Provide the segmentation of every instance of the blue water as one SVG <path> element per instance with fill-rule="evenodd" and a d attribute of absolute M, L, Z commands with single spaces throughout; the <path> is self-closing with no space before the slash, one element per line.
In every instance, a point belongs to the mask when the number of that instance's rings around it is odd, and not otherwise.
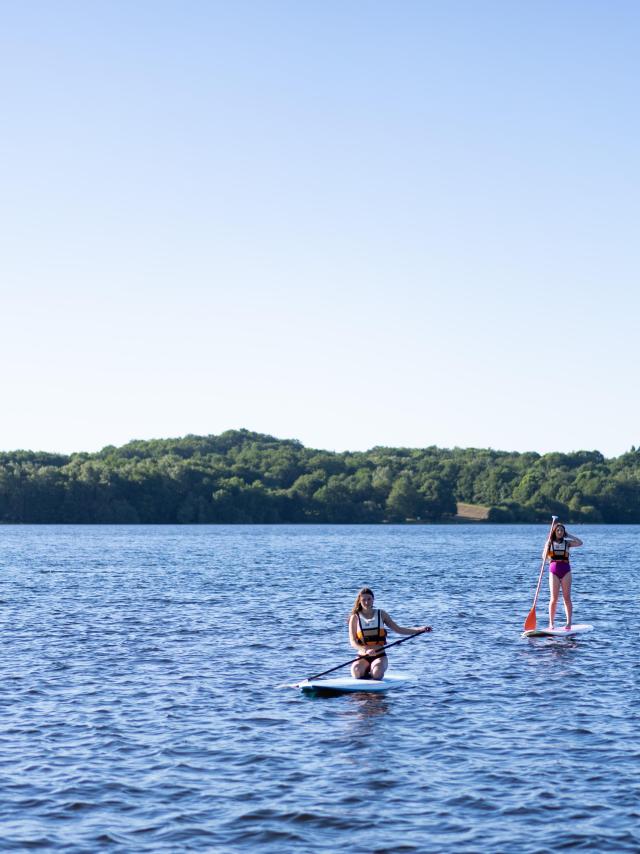
<path fill-rule="evenodd" d="M 574 621 L 594 623 L 595 632 L 575 638 L 522 640 L 519 636 L 534 594 L 545 526 L 281 527 L 4 527 L 0 527 L 0 627 L 2 642 L 0 712 L 0 845 L 3 850 L 275 852 L 492 852 L 532 854 L 566 850 L 640 852 L 640 643 L 638 626 L 640 527 L 575 527 L 585 546 L 574 553 Z M 392 651 L 391 666 L 412 672 L 415 681 L 390 695 L 316 698 L 279 686 L 349 659 L 345 618 L 359 587 L 366 583 L 376 590 L 377 601 L 402 625 L 433 624 L 434 634 L 413 639 Z M 545 622 L 546 578 L 537 617 Z"/>

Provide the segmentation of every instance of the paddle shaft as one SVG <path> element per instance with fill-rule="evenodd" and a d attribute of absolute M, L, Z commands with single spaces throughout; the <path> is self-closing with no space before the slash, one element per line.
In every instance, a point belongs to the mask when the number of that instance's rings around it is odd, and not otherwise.
<path fill-rule="evenodd" d="M 531 610 L 529 616 L 533 613 L 535 618 L 535 609 L 544 571 L 547 555 L 547 549 L 558 517 L 552 515 L 552 521 L 548 536 L 545 543 L 544 554 L 541 566 L 537 585 Z"/>
<path fill-rule="evenodd" d="M 403 643 L 422 634 L 427 633 L 431 629 L 426 629 L 381 647 L 379 651 L 375 655 L 367 656 L 367 660 L 373 660 L 382 656 L 387 649 Z M 322 672 L 306 678 L 307 680 L 311 680 L 319 678 L 343 667 L 356 662 L 363 656 L 359 656 Z"/>

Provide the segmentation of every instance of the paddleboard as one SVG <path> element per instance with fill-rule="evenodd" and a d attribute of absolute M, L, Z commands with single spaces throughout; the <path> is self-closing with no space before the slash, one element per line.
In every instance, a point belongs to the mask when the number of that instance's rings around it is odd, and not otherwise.
<path fill-rule="evenodd" d="M 319 694 L 335 694 L 361 692 L 374 693 L 380 693 L 399 688 L 409 683 L 409 676 L 397 672 L 393 673 L 386 673 L 383 680 L 365 679 L 356 679 L 350 676 L 311 680 L 305 680 L 297 685 L 303 692 Z"/>
<path fill-rule="evenodd" d="M 551 629 L 547 627 L 543 627 L 523 632 L 521 638 L 536 637 L 571 637 L 577 634 L 589 632 L 594 629 L 593 625 L 587 624 L 575 624 L 568 630 L 562 627 Z"/>

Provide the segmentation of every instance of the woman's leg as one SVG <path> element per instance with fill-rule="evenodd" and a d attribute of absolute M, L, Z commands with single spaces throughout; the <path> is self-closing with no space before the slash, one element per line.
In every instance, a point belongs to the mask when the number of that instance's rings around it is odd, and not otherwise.
<path fill-rule="evenodd" d="M 354 679 L 361 679 L 366 677 L 370 669 L 370 662 L 363 657 L 358 661 L 352 664 L 351 669 L 351 673 Z"/>
<path fill-rule="evenodd" d="M 571 572 L 568 572 L 561 580 L 562 591 L 566 616 L 566 628 L 570 630 L 572 623 L 572 611 L 571 588 Z"/>
<path fill-rule="evenodd" d="M 560 579 L 553 573 L 549 572 L 550 599 L 549 604 L 549 627 L 554 628 L 554 621 L 559 593 L 560 587 Z"/>
<path fill-rule="evenodd" d="M 371 678 L 378 680 L 382 680 L 388 666 L 388 659 L 386 655 L 382 656 L 382 657 L 375 659 L 371 663 Z"/>

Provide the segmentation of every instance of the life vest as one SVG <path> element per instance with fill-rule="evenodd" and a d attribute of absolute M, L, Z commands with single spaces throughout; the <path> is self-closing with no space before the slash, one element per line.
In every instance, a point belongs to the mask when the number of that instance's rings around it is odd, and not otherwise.
<path fill-rule="evenodd" d="M 558 561 L 569 562 L 569 547 L 566 538 L 565 538 L 560 542 L 553 540 L 549 543 L 548 555 L 551 561 Z"/>
<path fill-rule="evenodd" d="M 364 646 L 369 647 L 381 646 L 385 644 L 387 635 L 383 622 L 380 609 L 374 609 L 375 613 L 369 621 L 359 613 L 356 614 L 358 620 L 357 637 L 358 643 Z"/>

